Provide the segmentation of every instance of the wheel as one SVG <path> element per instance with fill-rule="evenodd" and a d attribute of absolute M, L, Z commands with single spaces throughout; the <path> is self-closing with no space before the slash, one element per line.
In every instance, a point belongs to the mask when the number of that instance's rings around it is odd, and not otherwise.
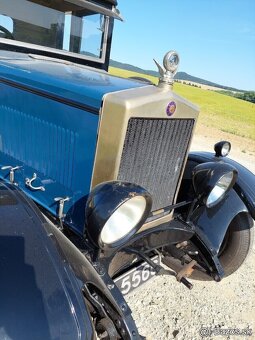
<path fill-rule="evenodd" d="M 252 248 L 254 236 L 254 222 L 250 216 L 245 213 L 241 213 L 234 218 L 229 226 L 226 234 L 219 251 L 219 260 L 224 270 L 226 277 L 237 271 L 239 267 L 243 264 L 249 253 Z M 213 279 L 206 275 L 202 272 L 196 270 L 192 273 L 191 278 L 197 280 L 208 281 Z"/>
<path fill-rule="evenodd" d="M 110 319 L 106 318 L 104 318 L 97 322 L 95 329 L 96 328 L 97 335 L 99 339 L 108 340 L 117 340 L 118 338 L 118 334 L 115 327 L 113 323 Z"/>
<path fill-rule="evenodd" d="M 236 271 L 243 263 L 247 257 L 252 247 L 254 236 L 254 232 L 253 221 L 249 218 L 247 214 L 241 214 L 237 216 L 232 221 L 224 239 L 221 247 L 219 253 L 219 259 L 224 269 L 225 273 L 225 277 L 230 275 Z"/>
<path fill-rule="evenodd" d="M 223 268 L 225 273 L 225 277 L 229 276 L 237 270 L 243 263 L 247 257 L 249 253 L 252 248 L 254 236 L 254 222 L 251 217 L 251 216 L 246 213 L 241 213 L 234 218 L 230 224 L 224 239 L 221 246 L 219 253 L 219 260 Z M 191 279 L 203 281 L 209 281 L 214 280 L 198 265 L 194 267 L 194 270 L 190 277 Z M 177 272 L 179 272 L 183 267 L 179 259 L 174 259 L 173 257 L 168 260 L 168 266 Z"/>

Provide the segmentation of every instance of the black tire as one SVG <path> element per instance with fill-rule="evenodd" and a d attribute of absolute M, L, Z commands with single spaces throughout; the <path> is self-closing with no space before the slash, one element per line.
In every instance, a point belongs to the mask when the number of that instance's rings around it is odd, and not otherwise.
<path fill-rule="evenodd" d="M 114 325 L 112 321 L 108 318 L 102 318 L 96 325 L 96 331 L 99 339 L 106 340 L 117 340 L 118 338 L 118 334 Z"/>
<path fill-rule="evenodd" d="M 254 233 L 253 221 L 249 215 L 245 214 L 238 214 L 231 223 L 222 244 L 219 254 L 219 259 L 224 269 L 225 273 L 225 277 L 229 276 L 237 270 L 243 263 L 246 259 L 253 245 Z"/>
<path fill-rule="evenodd" d="M 250 215 L 246 213 L 241 213 L 234 218 L 229 226 L 225 237 L 222 243 L 219 253 L 219 260 L 225 272 L 225 277 L 229 276 L 237 270 L 243 263 L 247 257 L 249 253 L 252 248 L 254 236 L 254 222 Z M 203 269 L 199 266 L 195 266 L 193 272 L 190 277 L 191 279 L 203 281 L 210 281 L 214 279 L 203 271 L 198 269 Z M 177 272 L 179 272 L 183 267 L 178 259 L 171 258 L 168 264 L 171 268 Z"/>
<path fill-rule="evenodd" d="M 250 215 L 246 213 L 241 213 L 234 218 L 229 226 L 226 234 L 219 252 L 219 260 L 224 270 L 226 277 L 237 271 L 239 267 L 243 264 L 252 248 L 254 236 L 254 222 Z M 209 281 L 213 279 L 206 275 L 202 272 L 195 270 L 191 276 L 192 279 L 204 281 Z"/>

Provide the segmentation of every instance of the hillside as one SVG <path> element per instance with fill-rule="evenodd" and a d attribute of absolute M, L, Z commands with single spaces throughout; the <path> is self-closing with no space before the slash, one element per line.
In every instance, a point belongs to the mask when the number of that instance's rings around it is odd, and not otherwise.
<path fill-rule="evenodd" d="M 255 104 L 239 99 L 227 96 L 223 94 L 212 91 L 210 91 L 179 83 L 174 83 L 174 91 L 199 106 L 201 111 L 199 117 L 198 124 L 203 126 L 215 128 L 221 131 L 231 133 L 231 134 L 255 140 Z M 116 68 L 110 67 L 109 72 L 114 75 L 124 77 L 139 76 L 143 78 L 144 74 L 133 72 L 135 71 L 123 70 Z M 154 76 L 145 76 L 149 79 L 154 83 L 157 83 L 158 79 Z M 254 144 L 253 140 L 251 144 Z"/>
<path fill-rule="evenodd" d="M 183 72 L 177 72 L 176 76 L 175 74 L 175 79 L 177 79 L 191 82 L 214 87 L 221 89 L 232 91 L 242 91 L 237 89 L 230 87 L 225 86 L 208 81 L 188 74 L 189 73 Z M 159 75 L 157 71 L 149 70 L 145 70 L 141 68 L 128 64 L 119 62 L 114 60 L 110 60 L 110 66 L 121 69 L 133 72 L 139 73 L 145 75 L 149 75 L 154 77 L 158 77 Z"/>

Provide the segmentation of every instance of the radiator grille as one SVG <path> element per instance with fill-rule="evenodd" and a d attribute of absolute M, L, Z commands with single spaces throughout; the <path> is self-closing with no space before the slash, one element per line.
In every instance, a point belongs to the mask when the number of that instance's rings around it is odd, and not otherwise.
<path fill-rule="evenodd" d="M 154 211 L 172 204 L 174 200 L 176 189 L 187 151 L 194 124 L 194 119 L 155 119 L 131 118 L 129 121 L 123 149 L 118 176 L 118 180 L 130 181 L 142 186 L 148 190 L 152 195 L 153 203 L 152 211 Z"/>

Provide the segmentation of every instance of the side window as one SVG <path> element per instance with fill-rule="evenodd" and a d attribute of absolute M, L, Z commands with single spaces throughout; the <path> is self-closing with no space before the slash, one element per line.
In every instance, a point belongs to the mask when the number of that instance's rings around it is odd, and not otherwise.
<path fill-rule="evenodd" d="M 101 15 L 99 14 L 93 14 L 95 15 L 91 15 L 83 17 L 82 22 L 82 26 L 83 28 L 81 45 L 80 49 L 80 53 L 92 56 L 101 57 L 102 48 L 101 43 L 102 45 L 102 34 L 104 30 L 104 22 Z"/>
<path fill-rule="evenodd" d="M 65 19 L 64 44 L 63 43 L 64 49 L 74 52 L 93 57 L 100 58 L 102 57 L 103 41 L 105 30 L 105 17 L 97 13 L 93 14 L 88 14 L 80 17 L 78 12 L 72 15 L 66 14 Z"/>
<path fill-rule="evenodd" d="M 13 39 L 13 22 L 12 18 L 9 17 L 4 15 L 0 14 L 0 38 L 6 38 Z"/>
<path fill-rule="evenodd" d="M 71 26 L 72 14 L 69 12 L 65 13 L 64 29 L 63 42 L 63 50 L 69 51 L 70 49 L 70 42 L 71 30 Z"/>

